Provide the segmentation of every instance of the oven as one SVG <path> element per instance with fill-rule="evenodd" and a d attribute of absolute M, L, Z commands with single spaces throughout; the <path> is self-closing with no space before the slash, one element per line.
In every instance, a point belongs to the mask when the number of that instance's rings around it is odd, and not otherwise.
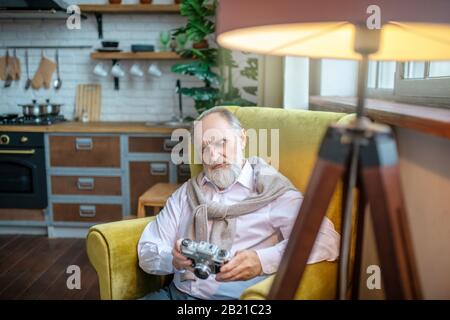
<path fill-rule="evenodd" d="M 47 207 L 47 192 L 44 143 L 44 133 L 0 132 L 0 208 L 25 208 L 42 209 Z"/>

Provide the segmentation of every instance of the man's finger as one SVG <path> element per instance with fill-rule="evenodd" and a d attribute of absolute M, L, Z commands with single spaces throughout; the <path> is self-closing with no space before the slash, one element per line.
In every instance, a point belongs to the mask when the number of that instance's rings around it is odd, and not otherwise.
<path fill-rule="evenodd" d="M 178 261 L 178 264 L 183 267 L 187 267 L 191 266 L 192 262 L 193 261 L 187 260 L 189 261 Z"/>
<path fill-rule="evenodd" d="M 177 240 L 176 243 L 175 247 L 177 252 L 181 252 L 181 242 L 184 240 L 181 238 Z"/>
<path fill-rule="evenodd" d="M 234 277 L 235 277 L 239 276 L 242 272 L 243 271 L 242 267 L 239 266 L 227 272 L 219 272 L 216 276 L 216 280 L 219 281 L 228 281 Z"/>
<path fill-rule="evenodd" d="M 222 281 L 224 282 L 230 282 L 235 281 L 246 280 L 245 275 L 246 275 L 245 272 L 240 272 L 240 273 L 235 275 L 230 278 L 228 278 L 225 280 Z"/>
<path fill-rule="evenodd" d="M 238 254 L 237 255 L 230 260 L 230 261 L 225 264 L 220 268 L 220 272 L 227 272 L 233 269 L 239 265 L 242 261 L 242 255 Z"/>
<path fill-rule="evenodd" d="M 179 260 L 187 260 L 191 261 L 188 258 L 175 250 L 173 250 L 172 253 L 173 256 Z"/>

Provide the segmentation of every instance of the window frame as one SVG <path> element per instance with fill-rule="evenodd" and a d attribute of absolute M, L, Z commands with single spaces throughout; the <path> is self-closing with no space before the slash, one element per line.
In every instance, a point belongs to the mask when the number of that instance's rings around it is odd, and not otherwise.
<path fill-rule="evenodd" d="M 394 77 L 394 88 L 392 89 L 377 88 L 378 84 L 379 65 L 380 61 L 376 61 L 376 88 L 367 88 L 367 96 L 370 98 L 396 101 L 409 103 L 426 104 L 450 108 L 450 77 L 445 76 L 428 78 L 426 77 L 429 72 L 430 63 L 428 60 L 425 64 L 425 78 L 416 78 L 406 79 L 402 76 L 404 75 L 405 62 L 397 62 Z"/>

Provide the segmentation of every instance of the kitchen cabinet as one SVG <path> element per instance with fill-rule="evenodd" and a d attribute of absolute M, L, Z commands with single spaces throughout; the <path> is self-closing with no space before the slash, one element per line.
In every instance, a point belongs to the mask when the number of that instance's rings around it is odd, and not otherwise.
<path fill-rule="evenodd" d="M 172 141 L 169 137 L 153 137 L 131 136 L 128 143 L 129 147 L 128 151 L 132 153 L 137 153 L 141 152 L 148 153 L 159 152 L 166 153 L 170 153 L 173 146 Z"/>
<path fill-rule="evenodd" d="M 22 233 L 46 233 L 51 237 L 85 237 L 90 226 L 101 223 L 136 217 L 139 196 L 152 186 L 158 182 L 181 183 L 190 178 L 189 165 L 175 165 L 171 160 L 171 151 L 177 142 L 170 139 L 171 131 L 164 128 L 159 132 L 154 128 L 142 128 L 136 125 L 138 131 L 134 133 L 127 133 L 123 126 L 115 128 L 109 132 L 103 132 L 111 129 L 112 124 L 99 124 L 90 132 L 64 131 L 56 125 L 47 128 L 56 128 L 54 132 L 44 132 L 46 178 L 48 207 L 44 210 L 24 209 L 0 209 L 0 230 L 17 230 Z M 77 128 L 74 123 L 62 124 L 68 128 Z M 41 129 L 35 126 L 30 129 Z M 150 132 L 140 132 L 145 130 Z"/>
<path fill-rule="evenodd" d="M 117 168 L 120 167 L 120 145 L 118 136 L 50 136 L 49 140 L 50 150 L 50 165 L 54 167 L 113 167 Z"/>
<path fill-rule="evenodd" d="M 53 203 L 53 219 L 56 221 L 68 221 L 91 222 L 107 222 L 114 221 L 122 219 L 122 206 L 115 204 L 75 204 L 57 203 Z"/>
<path fill-rule="evenodd" d="M 51 176 L 51 190 L 52 194 L 59 195 L 67 194 L 74 195 L 108 195 L 119 196 L 122 194 L 121 187 L 121 177 L 107 177 L 83 175 L 76 176 Z"/>
<path fill-rule="evenodd" d="M 121 134 L 56 133 L 46 134 L 48 160 L 47 179 L 49 202 L 48 210 L 49 214 L 49 236 L 55 237 L 66 236 L 84 236 L 92 224 L 120 220 L 127 215 L 125 211 L 127 199 L 123 191 L 124 176 L 122 176 L 125 168 Z"/>
<path fill-rule="evenodd" d="M 130 198 L 131 212 L 137 213 L 138 204 L 138 200 L 139 196 L 143 194 L 147 190 L 155 184 L 161 182 L 169 182 L 169 162 L 138 161 L 131 161 L 130 164 Z"/>
<path fill-rule="evenodd" d="M 130 187 L 129 191 L 130 195 L 130 210 L 133 214 L 137 214 L 138 200 L 139 196 L 155 184 L 161 182 L 178 183 L 178 176 L 177 172 L 178 168 L 171 160 L 171 149 L 179 142 L 170 140 L 170 135 L 156 135 L 152 136 L 144 135 L 133 135 L 128 137 L 128 152 Z"/>
<path fill-rule="evenodd" d="M 0 211 L 0 221 L 9 221 L 13 220 L 20 221 L 44 221 L 45 219 L 45 214 L 44 210 L 40 209 L 17 209 L 1 208 Z"/>

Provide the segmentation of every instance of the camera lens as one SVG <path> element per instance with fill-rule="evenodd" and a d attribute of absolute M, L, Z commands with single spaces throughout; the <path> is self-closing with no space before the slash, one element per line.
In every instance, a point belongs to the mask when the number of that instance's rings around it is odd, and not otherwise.
<path fill-rule="evenodd" d="M 211 272 L 210 268 L 207 265 L 203 264 L 197 264 L 194 269 L 194 273 L 198 278 L 203 279 L 207 279 L 209 276 Z"/>
<path fill-rule="evenodd" d="M 226 250 L 222 249 L 218 252 L 219 257 L 225 257 L 226 255 Z"/>

